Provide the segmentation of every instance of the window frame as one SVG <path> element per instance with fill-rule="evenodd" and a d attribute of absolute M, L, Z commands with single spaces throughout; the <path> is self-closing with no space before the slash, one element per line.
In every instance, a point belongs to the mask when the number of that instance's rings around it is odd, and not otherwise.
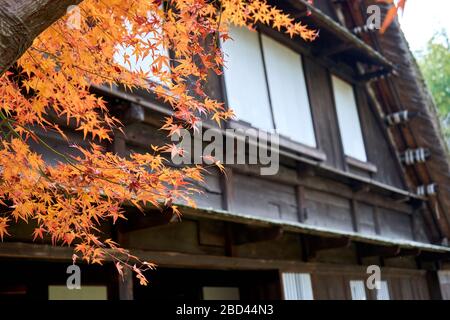
<path fill-rule="evenodd" d="M 329 83 L 331 90 L 333 101 L 335 114 L 337 122 L 339 132 L 339 136 L 340 144 L 345 163 L 348 169 L 349 166 L 353 168 L 359 169 L 373 174 L 377 172 L 377 167 L 373 164 L 370 161 L 369 155 L 367 151 L 367 139 L 362 120 L 361 116 L 360 103 L 356 90 L 359 83 L 350 77 L 345 77 L 340 73 L 330 70 L 328 70 L 329 77 Z M 355 157 L 351 155 L 346 154 L 344 147 L 344 143 L 341 129 L 339 121 L 338 109 L 335 94 L 333 82 L 333 76 L 338 79 L 346 83 L 352 87 L 354 101 L 355 101 L 356 110 L 360 128 L 362 141 L 366 160 L 364 161 Z"/>
<path fill-rule="evenodd" d="M 350 279 L 348 282 L 349 289 L 350 293 L 350 296 L 351 300 L 368 300 L 368 296 L 366 288 L 365 281 L 360 279 Z M 362 292 L 360 293 L 364 293 L 364 297 L 363 298 L 359 298 L 354 296 L 354 291 L 353 289 L 357 287 L 352 286 L 357 284 L 357 285 L 361 285 L 358 289 L 362 289 Z"/>
<path fill-rule="evenodd" d="M 262 69 L 264 78 L 264 84 L 266 91 L 262 94 L 266 94 L 267 96 L 269 112 L 271 117 L 268 122 L 270 122 L 272 126 L 271 130 L 273 131 L 274 129 L 273 112 L 270 99 L 270 94 L 267 88 L 268 88 L 266 71 L 265 67 L 264 56 L 262 51 L 260 34 L 259 30 L 255 30 L 257 38 L 258 43 L 257 50 L 259 50 L 262 65 Z M 237 118 L 228 120 L 225 124 L 227 128 L 236 129 L 253 129 L 262 130 L 266 132 L 271 136 L 273 135 L 273 132 L 267 132 L 265 129 L 256 127 L 251 123 L 243 119 L 239 119 Z M 229 90 L 226 83 L 226 64 L 225 68 L 222 68 L 222 74 L 220 77 L 224 105 L 227 110 L 230 109 L 230 105 Z M 224 54 L 224 59 L 226 63 L 227 59 L 226 53 L 225 53 L 222 41 L 218 40 L 218 45 Z M 234 27 L 237 28 L 247 28 L 245 27 Z M 252 32 L 248 28 L 247 31 Z M 227 40 L 230 41 L 236 41 L 234 40 Z"/>
<path fill-rule="evenodd" d="M 385 301 L 392 300 L 391 291 L 389 286 L 389 282 L 386 280 L 381 280 L 380 283 L 380 289 L 376 289 L 375 294 L 375 300 L 380 300 L 380 301 L 384 300 Z M 385 293 L 381 293 L 381 289 L 382 290 L 385 289 Z M 388 297 L 382 297 L 382 295 L 386 295 Z"/>
<path fill-rule="evenodd" d="M 280 278 L 281 288 L 283 300 L 300 301 L 314 300 L 314 291 L 313 276 L 310 272 L 300 271 L 280 271 Z M 288 288 L 286 286 L 286 279 L 289 277 L 291 281 L 295 282 L 299 279 L 293 279 L 291 278 L 297 276 L 301 276 L 299 277 L 305 276 L 309 279 L 307 285 L 310 292 L 306 292 L 307 296 L 303 299 L 292 299 L 289 297 L 287 297 L 287 292 Z M 296 295 L 298 292 L 298 285 L 294 288 L 289 288 L 290 291 L 294 290 Z M 305 292 L 302 292 L 303 295 Z"/>
<path fill-rule="evenodd" d="M 304 72 L 305 88 L 309 105 L 312 125 L 316 146 L 313 147 L 292 139 L 281 134 L 277 134 L 279 138 L 279 145 L 280 149 L 295 152 L 322 162 L 327 159 L 326 154 L 322 151 L 318 137 L 316 121 L 311 102 L 311 94 L 308 85 L 308 78 Z M 274 40 L 284 46 L 297 53 L 299 57 L 302 69 L 305 70 L 304 60 L 303 56 L 304 52 L 286 44 L 284 41 L 274 36 L 274 33 L 268 32 L 264 29 L 258 27 L 252 32 L 256 32 L 258 36 L 259 48 L 263 62 L 264 76 L 265 74 L 266 89 L 269 99 L 269 104 L 271 116 L 271 120 L 275 131 L 276 127 L 274 113 L 268 81 L 267 72 L 262 41 L 262 34 Z M 232 119 L 227 121 L 226 126 L 231 129 L 250 129 L 265 130 L 253 126 L 247 121 L 239 119 Z M 230 108 L 228 94 L 225 79 L 225 70 L 223 70 L 223 74 L 221 76 L 221 85 L 224 104 L 227 109 Z M 275 135 L 271 132 L 268 132 L 270 136 Z M 219 45 L 222 46 L 222 45 L 219 41 Z"/>

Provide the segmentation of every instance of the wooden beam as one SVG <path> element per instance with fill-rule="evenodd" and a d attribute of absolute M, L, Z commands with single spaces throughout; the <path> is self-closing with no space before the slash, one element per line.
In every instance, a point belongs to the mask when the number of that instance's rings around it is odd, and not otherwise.
<path fill-rule="evenodd" d="M 298 260 L 259 259 L 196 254 L 160 251 L 132 250 L 131 253 L 146 261 L 152 261 L 158 264 L 158 267 L 179 267 L 201 269 L 218 269 L 222 270 L 226 269 L 243 270 L 270 270 L 279 269 L 285 271 L 293 271 L 314 272 L 322 270 L 326 271 L 347 272 L 366 272 L 365 266 L 339 265 L 320 263 L 305 263 Z M 4 242 L 0 244 L 0 258 L 33 259 L 52 261 L 66 261 L 70 262 L 73 252 L 73 248 L 69 247 L 57 247 L 49 245 L 45 245 L 13 242 Z M 385 273 L 395 273 L 401 275 L 413 275 L 424 274 L 425 270 L 399 269 L 387 267 L 383 269 Z M 106 256 L 106 261 L 110 261 L 110 257 Z M 441 253 L 436 253 L 437 256 L 444 255 Z M 446 258 L 450 258 L 449 254 Z"/>
<path fill-rule="evenodd" d="M 314 177 L 316 174 L 316 172 L 313 166 L 306 164 L 307 163 L 298 162 L 296 166 L 297 168 L 297 179 L 298 181 L 302 181 L 302 180 L 310 177 Z"/>
<path fill-rule="evenodd" d="M 419 260 L 429 262 L 435 262 L 439 261 L 446 262 L 450 262 L 450 253 L 446 253 L 426 252 L 421 252 L 419 256 L 418 257 Z"/>
<path fill-rule="evenodd" d="M 308 259 L 315 258 L 318 252 L 320 251 L 333 249 L 344 248 L 349 248 L 351 244 L 351 239 L 347 237 L 330 238 L 313 236 L 308 235 L 302 238 L 305 243 L 305 247 L 307 251 L 306 255 Z"/>
<path fill-rule="evenodd" d="M 305 5 L 307 10 L 311 11 L 310 19 L 315 28 L 319 28 L 323 32 L 327 32 L 333 35 L 337 39 L 343 42 L 347 42 L 351 44 L 353 48 L 363 54 L 366 60 L 370 60 L 372 63 L 383 66 L 383 67 L 393 69 L 393 64 L 382 55 L 353 34 L 345 27 L 341 25 L 325 14 L 304 0 L 287 0 L 287 3 L 296 11 L 302 12 L 305 11 Z"/>
<path fill-rule="evenodd" d="M 411 199 L 418 199 L 422 200 L 422 197 L 418 197 L 407 191 L 384 185 L 382 194 L 379 193 L 379 183 L 372 179 L 365 180 L 360 176 L 356 179 L 343 177 L 341 181 L 335 178 L 340 174 L 336 173 L 324 175 L 321 173 L 319 168 L 300 162 L 297 169 L 298 175 L 293 174 L 293 170 L 284 170 L 286 167 L 280 166 L 280 172 L 276 175 L 264 177 L 268 180 L 292 186 L 301 185 L 308 188 L 350 198 L 354 195 L 356 199 L 366 203 L 389 209 L 394 209 L 401 212 L 410 213 L 408 206 L 396 203 L 388 200 L 387 195 L 397 194 L 410 197 Z M 260 173 L 258 167 L 252 166 L 236 165 L 232 165 L 233 170 L 237 173 L 260 177 Z M 365 186 L 366 186 L 373 192 L 370 198 L 364 194 L 354 193 Z M 317 180 L 327 181 L 327 183 L 318 183 L 311 177 L 317 177 Z M 353 190 L 347 185 L 351 182 L 354 186 Z"/>
<path fill-rule="evenodd" d="M 370 72 L 360 75 L 357 79 L 358 81 L 365 82 L 374 81 L 379 79 L 383 79 L 391 75 L 390 71 L 385 69 L 381 69 L 381 70 Z"/>
<path fill-rule="evenodd" d="M 371 188 L 368 184 L 360 182 L 353 182 L 352 184 L 351 182 L 351 187 L 355 195 L 358 195 L 370 192 Z"/>
<path fill-rule="evenodd" d="M 283 230 L 281 227 L 277 226 L 265 228 L 256 227 L 252 227 L 244 225 L 234 225 L 232 230 L 233 232 L 233 237 L 232 239 L 233 245 L 241 245 L 251 243 L 267 241 L 272 241 L 279 240 L 283 235 Z"/>
<path fill-rule="evenodd" d="M 409 196 L 405 195 L 398 194 L 394 193 L 392 193 L 392 198 L 393 198 L 395 202 L 400 203 L 405 203 L 411 200 L 411 198 Z"/>
<path fill-rule="evenodd" d="M 318 55 L 322 57 L 327 57 L 344 52 L 350 49 L 351 49 L 352 45 L 347 42 L 345 42 L 333 47 L 328 47 L 317 52 Z"/>
<path fill-rule="evenodd" d="M 145 214 L 139 211 L 127 214 L 127 220 L 121 220 L 118 224 L 118 230 L 123 233 L 165 225 L 178 221 L 178 217 L 170 209 L 161 211 L 152 210 L 145 213 Z"/>
<path fill-rule="evenodd" d="M 400 256 L 404 257 L 409 256 L 416 256 L 416 257 L 420 255 L 422 251 L 421 249 L 415 248 L 402 248 L 400 254 Z"/>
<path fill-rule="evenodd" d="M 13 259 L 15 258 L 20 259 L 36 260 L 57 261 L 71 261 L 73 253 L 73 248 L 69 247 L 64 247 L 47 245 L 16 242 L 4 242 L 0 244 L 0 257 L 3 257 Z"/>
<path fill-rule="evenodd" d="M 401 248 L 398 246 L 381 246 L 366 244 L 358 243 L 357 246 L 358 251 L 359 255 L 363 258 L 370 257 L 381 257 L 385 258 L 398 256 L 400 252 Z"/>

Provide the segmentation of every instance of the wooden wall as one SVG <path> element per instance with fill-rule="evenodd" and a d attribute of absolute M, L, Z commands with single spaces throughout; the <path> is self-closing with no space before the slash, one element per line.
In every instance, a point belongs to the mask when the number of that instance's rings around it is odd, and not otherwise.
<path fill-rule="evenodd" d="M 202 192 L 193 196 L 199 207 L 227 210 L 235 213 L 246 214 L 267 218 L 298 222 L 343 231 L 356 231 L 364 234 L 379 235 L 390 238 L 429 241 L 422 214 L 410 205 L 369 191 L 355 191 L 352 186 L 313 174 L 306 174 L 298 179 L 299 169 L 292 167 L 296 164 L 282 158 L 280 172 L 274 176 L 263 177 L 258 175 L 259 170 L 245 165 L 235 165 L 230 167 L 234 173 L 226 178 L 216 170 L 212 169 L 205 175 L 205 183 L 197 185 Z M 168 142 L 166 135 L 156 127 L 145 123 L 134 122 L 125 126 L 125 135 L 120 153 L 125 156 L 131 152 L 148 152 L 152 143 L 162 145 Z M 63 141 L 51 135 L 43 135 L 52 146 L 65 153 L 73 153 L 73 149 Z M 32 144 L 33 149 L 42 154 L 47 161 L 54 163 L 61 159 L 44 148 Z M 81 138 L 77 133 L 67 132 L 72 142 L 81 143 Z M 225 181 L 229 188 L 227 195 L 225 191 Z M 104 146 L 113 151 L 115 146 Z M 303 191 L 299 199 L 298 189 Z"/>
<path fill-rule="evenodd" d="M 425 228 L 419 212 L 413 216 L 414 210 L 412 206 L 404 203 L 400 203 L 393 199 L 368 192 L 355 191 L 351 186 L 312 174 L 297 179 L 298 169 L 292 167 L 292 163 L 282 161 L 279 173 L 274 176 L 263 177 L 258 175 L 259 170 L 245 165 L 234 165 L 229 167 L 234 173 L 226 177 L 215 170 L 209 170 L 205 177 L 205 183 L 197 185 L 202 192 L 193 196 L 199 207 L 227 210 L 232 212 L 257 216 L 265 218 L 302 222 L 306 224 L 344 231 L 356 231 L 366 234 L 376 234 L 392 238 L 413 240 L 415 236 L 419 236 L 418 240 L 428 241 Z M 155 127 L 141 123 L 136 123 L 125 126 L 126 139 L 124 152 L 147 152 L 150 144 L 163 144 L 168 142 L 164 134 Z M 302 200 L 298 198 L 298 186 L 302 186 Z M 229 186 L 228 195 L 224 194 L 225 182 Z"/>
<path fill-rule="evenodd" d="M 192 261 L 191 268 L 194 264 L 199 269 L 223 270 L 232 267 L 233 270 L 270 270 L 277 269 L 281 272 L 311 273 L 314 295 L 314 299 L 322 300 L 333 299 L 351 299 L 350 288 L 349 284 L 350 280 L 360 280 L 365 282 L 368 276 L 366 272 L 366 266 L 372 264 L 381 265 L 381 280 L 387 281 L 390 298 L 396 300 L 411 299 L 430 299 L 430 290 L 425 270 L 418 270 L 413 257 L 389 258 L 382 261 L 377 258 L 372 260 L 368 259 L 359 264 L 354 247 L 335 249 L 322 250 L 314 257 L 305 262 L 302 254 L 303 250 L 300 244 L 299 235 L 288 233 L 276 240 L 260 241 L 234 245 L 227 265 L 213 263 L 214 257 L 230 255 L 230 251 L 226 249 L 227 222 L 185 218 L 183 222 L 149 229 L 136 230 L 122 235 L 122 241 L 127 247 L 158 252 L 167 252 L 186 254 L 182 260 L 175 260 L 168 264 L 162 262 L 160 267 L 182 267 L 192 253 Z M 375 299 L 374 291 L 367 290 L 366 294 L 369 299 Z"/>
<path fill-rule="evenodd" d="M 352 280 L 366 281 L 368 275 L 361 272 L 351 271 L 347 270 L 342 272 L 325 270 L 319 271 L 312 275 L 314 298 L 318 300 L 352 300 L 349 283 Z M 426 300 L 430 299 L 430 295 L 425 273 L 421 271 L 414 271 L 408 270 L 404 272 L 396 270 L 392 271 L 382 272 L 382 280 L 387 282 L 390 300 Z M 375 292 L 366 288 L 366 299 L 375 300 Z"/>
<path fill-rule="evenodd" d="M 403 189 L 405 188 L 402 176 L 403 172 L 399 170 L 399 166 L 395 155 L 389 145 L 386 134 L 386 128 L 379 115 L 376 114 L 369 103 L 367 95 L 362 84 L 355 85 L 355 92 L 357 100 L 359 114 L 368 161 L 376 166 L 377 171 L 374 173 L 367 171 L 356 170 L 346 163 L 341 141 L 330 81 L 330 74 L 328 70 L 316 62 L 313 58 L 305 57 L 304 61 L 305 67 L 305 75 L 307 80 L 316 132 L 319 143 L 319 149 L 327 155 L 326 163 L 338 169 L 373 178 L 374 180 Z"/>
<path fill-rule="evenodd" d="M 311 57 L 304 56 L 304 70 L 307 84 L 310 96 L 310 101 L 319 149 L 325 153 L 327 158 L 324 163 L 341 170 L 345 170 L 346 166 L 342 149 L 336 111 L 334 107 L 334 101 L 329 74 L 327 69 L 315 62 Z"/>
<path fill-rule="evenodd" d="M 363 85 L 356 86 L 356 94 L 360 117 L 366 149 L 366 151 L 369 161 L 375 165 L 377 169 L 377 172 L 373 174 L 373 178 L 377 181 L 403 189 L 407 188 L 406 187 L 403 176 L 404 172 L 399 165 L 392 150 L 389 146 L 389 143 L 387 137 L 387 127 L 369 103 L 367 95 Z"/>

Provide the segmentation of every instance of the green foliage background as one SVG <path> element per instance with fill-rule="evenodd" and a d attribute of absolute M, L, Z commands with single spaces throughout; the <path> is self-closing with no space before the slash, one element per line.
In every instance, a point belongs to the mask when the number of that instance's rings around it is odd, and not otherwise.
<path fill-rule="evenodd" d="M 434 98 L 442 124 L 442 128 L 448 144 L 450 147 L 450 50 L 448 36 L 445 30 L 441 30 L 434 35 L 428 42 L 425 50 L 416 53 L 420 67 L 425 78 L 427 84 Z"/>

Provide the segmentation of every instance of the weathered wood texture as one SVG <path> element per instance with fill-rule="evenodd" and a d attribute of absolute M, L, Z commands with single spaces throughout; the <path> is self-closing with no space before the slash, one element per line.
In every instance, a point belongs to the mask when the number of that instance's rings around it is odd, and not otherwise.
<path fill-rule="evenodd" d="M 234 174 L 233 196 L 234 200 L 233 207 L 235 211 L 252 215 L 256 214 L 263 217 L 287 220 L 298 221 L 297 210 L 297 205 L 296 198 L 293 187 L 275 183 L 259 178 L 250 177 L 238 174 Z"/>
<path fill-rule="evenodd" d="M 89 148 L 89 142 L 83 139 L 82 134 L 78 131 L 74 131 L 69 129 L 65 130 L 65 134 L 67 137 L 68 141 L 67 141 L 57 133 L 49 131 L 45 131 L 35 127 L 35 133 L 48 144 L 48 147 L 31 139 L 28 140 L 31 150 L 40 154 L 47 163 L 51 165 L 55 165 L 59 162 L 65 162 L 66 160 L 60 155 L 62 154 L 66 156 L 82 156 L 82 153 L 75 148 L 71 147 L 71 145 L 77 145 L 85 148 Z M 100 143 L 96 142 L 106 148 L 108 146 L 104 143 Z M 60 154 L 55 153 L 56 150 Z"/>
<path fill-rule="evenodd" d="M 315 0 L 314 2 L 314 6 L 321 11 L 327 15 L 335 20 L 337 20 L 337 18 L 335 8 L 335 4 L 331 2 L 328 0 Z"/>
<path fill-rule="evenodd" d="M 241 252 L 238 257 L 227 257 L 211 253 L 207 254 L 201 253 L 187 253 L 175 252 L 161 248 L 154 250 L 133 250 L 133 253 L 146 260 L 158 262 L 159 268 L 169 267 L 174 268 L 189 268 L 203 270 L 280 270 L 280 272 L 289 272 L 310 273 L 312 276 L 314 299 L 351 299 L 349 280 L 367 280 L 366 266 L 354 264 L 342 259 L 336 263 L 330 260 L 305 263 L 298 259 L 295 252 L 289 250 L 289 243 L 294 243 L 293 239 L 287 239 L 278 245 L 282 248 L 275 254 L 275 248 L 264 243 L 258 244 L 259 250 L 254 246 L 245 253 Z M 391 266 L 382 267 L 382 279 L 387 281 L 390 299 L 429 299 L 431 288 L 425 277 L 430 274 L 424 270 L 414 270 L 413 266 L 405 266 L 395 267 Z M 14 243 L 2 243 L 0 247 L 0 257 L 5 257 L 19 259 L 26 259 L 29 264 L 37 260 L 44 260 L 52 262 L 62 262 L 71 263 L 72 248 L 45 245 Z M 129 299 L 133 297 L 131 287 L 133 280 L 128 278 L 125 283 L 118 283 L 117 293 L 121 299 Z M 367 298 L 373 298 L 373 293 L 367 291 Z M 25 266 L 24 261 L 19 260 L 21 266 Z M 340 255 L 336 253 L 336 259 Z M 111 272 L 108 277 L 112 276 Z"/>
<path fill-rule="evenodd" d="M 328 194 L 318 191 L 310 190 L 306 190 L 305 195 L 305 204 L 307 215 L 305 223 L 317 226 L 320 226 L 347 231 L 353 231 L 354 229 L 352 221 L 352 216 L 349 200 L 344 198 Z"/>
<path fill-rule="evenodd" d="M 82 0 L 0 0 L 0 75 L 4 73 L 26 50 L 31 45 L 33 40 L 42 32 L 54 22 L 65 14 L 68 7 L 79 3 Z"/>
<path fill-rule="evenodd" d="M 436 233 L 432 228 L 434 241 L 439 241 L 444 237 L 449 238 L 450 233 L 448 208 L 450 207 L 449 196 L 450 174 L 447 148 L 441 132 L 436 110 L 430 94 L 424 84 L 423 77 L 411 52 L 397 20 L 395 20 L 381 37 L 378 33 L 362 34 L 361 38 L 367 43 L 375 48 L 386 57 L 396 64 L 396 70 L 397 76 L 374 82 L 372 86 L 377 93 L 377 98 L 383 102 L 383 112 L 387 114 L 403 110 L 420 113 L 420 117 L 416 118 L 404 125 L 391 127 L 390 132 L 394 138 L 397 149 L 401 152 L 409 148 L 423 147 L 430 150 L 432 157 L 424 164 L 414 166 L 407 169 L 409 177 L 416 185 L 427 184 L 434 182 L 442 186 L 439 191 L 437 197 L 430 197 L 428 210 L 435 215 L 433 223 L 441 229 Z M 356 6 L 351 12 L 354 21 L 360 25 L 365 24 L 366 18 L 366 7 L 377 3 L 373 0 L 367 0 L 360 3 L 361 7 Z M 385 5 L 382 9 L 382 18 L 384 17 L 388 9 Z M 429 221 L 433 220 L 430 214 Z"/>
<path fill-rule="evenodd" d="M 118 275 L 118 279 L 119 299 L 122 300 L 133 300 L 134 297 L 133 292 L 133 281 L 134 277 L 133 272 L 129 269 L 125 269 L 123 272 L 123 276 Z"/>
<path fill-rule="evenodd" d="M 392 238 L 397 238 L 408 239 L 412 240 L 413 239 L 411 222 L 409 216 L 389 209 L 379 208 L 380 215 L 381 235 Z"/>
<path fill-rule="evenodd" d="M 324 272 L 320 271 L 312 276 L 313 282 L 314 298 L 318 300 L 352 300 L 349 282 L 352 280 L 359 280 L 365 282 L 367 278 L 367 274 L 354 272 Z M 389 273 L 383 273 L 383 280 L 387 280 L 389 294 L 391 300 L 427 300 L 431 297 L 425 274 L 419 271 L 415 273 L 403 274 L 395 272 Z M 376 299 L 375 292 L 365 288 L 367 299 Z"/>
<path fill-rule="evenodd" d="M 410 215 L 413 211 L 413 207 L 406 203 L 400 203 L 392 199 L 371 193 L 370 189 L 366 190 L 318 176 L 311 172 L 300 169 L 298 177 L 296 169 L 281 164 L 278 175 L 261 177 L 258 169 L 248 165 L 234 165 L 227 167 L 227 175 L 223 176 L 216 170 L 209 170 L 205 177 L 205 182 L 197 186 L 203 193 L 193 195 L 199 207 L 221 209 L 233 212 L 268 218 L 303 222 L 307 224 L 345 231 L 356 231 L 364 233 L 375 234 L 396 238 L 412 239 L 412 223 Z M 122 152 L 149 152 L 144 146 L 152 144 L 164 144 L 168 142 L 163 133 L 154 127 L 141 123 L 133 123 L 125 126 L 126 140 L 126 149 Z M 426 241 L 427 237 L 423 235 L 424 229 L 419 213 L 415 227 L 422 232 L 421 240 Z M 299 201 L 297 192 L 299 187 L 303 187 L 303 202 Z M 375 214 L 375 207 L 383 208 L 382 215 L 376 219 Z M 352 210 L 352 203 L 356 204 Z"/>
<path fill-rule="evenodd" d="M 345 164 L 336 114 L 328 71 L 323 67 L 315 63 L 310 57 L 304 57 L 304 68 L 309 94 L 310 101 L 318 144 L 319 149 L 323 151 L 327 157 L 326 163 L 341 170 L 345 170 Z"/>
<path fill-rule="evenodd" d="M 406 188 L 402 175 L 404 172 L 399 166 L 395 155 L 389 145 L 390 142 L 386 139 L 385 133 L 388 129 L 381 122 L 380 116 L 374 113 L 370 105 L 368 104 L 366 92 L 364 91 L 362 86 L 355 86 L 355 92 L 358 105 L 360 120 L 365 142 L 366 152 L 370 162 L 376 166 L 377 172 L 372 175 L 374 179 L 383 183 L 400 188 Z"/>

